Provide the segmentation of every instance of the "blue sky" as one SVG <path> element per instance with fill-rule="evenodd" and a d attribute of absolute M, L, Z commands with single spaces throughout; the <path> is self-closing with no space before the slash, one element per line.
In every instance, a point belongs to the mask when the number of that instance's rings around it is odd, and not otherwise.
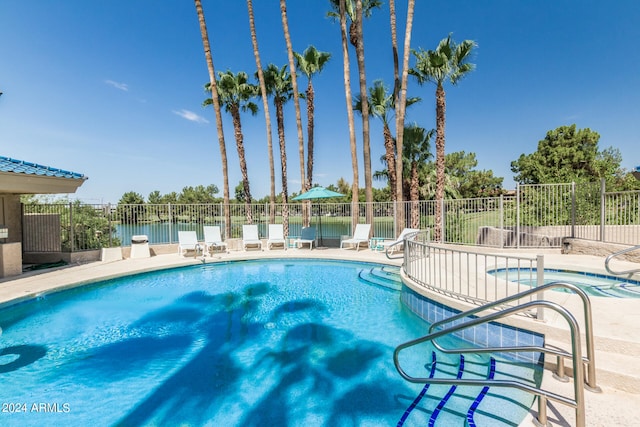
<path fill-rule="evenodd" d="M 178 192 L 185 186 L 216 184 L 222 191 L 221 165 L 213 109 L 202 107 L 208 77 L 194 2 L 173 0 L 47 1 L 0 1 L 0 133 L 0 155 L 83 173 L 89 178 L 73 197 L 90 202 L 117 202 L 126 191 L 135 191 L 146 197 L 151 191 Z M 431 49 L 450 32 L 455 40 L 473 39 L 478 44 L 473 61 L 478 68 L 455 87 L 447 86 L 446 151 L 476 152 L 479 169 L 489 169 L 504 179 L 505 188 L 514 188 L 510 162 L 533 151 L 549 129 L 572 124 L 599 132 L 601 150 L 611 146 L 621 151 L 624 169 L 640 165 L 640 48 L 640 3 L 636 0 L 597 1 L 591 0 L 456 0 L 433 2 L 417 0 L 411 47 Z M 331 60 L 314 82 L 316 93 L 316 144 L 314 181 L 322 185 L 335 184 L 341 176 L 350 182 L 352 176 L 338 24 L 327 18 L 328 0 L 288 0 L 288 13 L 293 49 L 300 52 L 310 45 L 333 54 Z M 216 71 L 256 71 L 250 38 L 246 2 L 203 0 Z M 387 3 L 364 23 L 367 84 L 381 78 L 391 83 L 392 66 Z M 269 178 L 264 117 L 262 110 L 255 117 L 243 115 L 247 161 L 253 197 L 268 196 Z M 253 0 L 262 64 L 287 64 L 278 0 Z M 434 85 L 419 86 L 410 77 L 408 94 L 421 97 L 423 102 L 410 108 L 406 119 L 427 128 L 435 127 Z M 289 192 L 300 191 L 296 127 L 292 102 L 286 113 Z M 241 180 L 231 122 L 225 113 L 224 120 L 231 189 Z M 383 150 L 381 125 L 374 120 L 371 127 L 372 169 L 380 170 Z M 403 41 L 406 1 L 397 2 L 399 45 Z M 355 94 L 358 68 L 352 54 L 351 65 Z M 275 152 L 277 191 L 280 191 L 279 158 Z M 358 130 L 359 164 L 362 172 L 361 134 Z"/>

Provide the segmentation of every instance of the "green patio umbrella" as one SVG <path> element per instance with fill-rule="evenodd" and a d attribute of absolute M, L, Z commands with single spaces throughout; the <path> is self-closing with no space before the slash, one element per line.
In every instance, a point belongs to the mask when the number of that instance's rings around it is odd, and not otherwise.
<path fill-rule="evenodd" d="M 327 189 L 321 186 L 317 186 L 310 189 L 310 190 L 295 197 L 291 200 L 298 201 L 311 200 L 331 198 L 336 197 L 340 197 L 344 196 L 343 194 Z M 322 228 L 321 221 L 320 210 L 318 210 L 318 224 L 319 230 L 318 230 L 320 245 L 323 245 L 322 234 Z"/>

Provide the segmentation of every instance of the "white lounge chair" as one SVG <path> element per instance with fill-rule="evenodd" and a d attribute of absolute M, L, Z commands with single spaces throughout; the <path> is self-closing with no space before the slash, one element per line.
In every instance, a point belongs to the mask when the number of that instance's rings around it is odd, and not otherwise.
<path fill-rule="evenodd" d="M 243 225 L 243 250 L 246 251 L 249 246 L 258 246 L 258 248 L 262 250 L 262 242 L 259 238 L 258 229 L 257 225 Z"/>
<path fill-rule="evenodd" d="M 210 254 L 212 250 L 221 249 L 226 251 L 227 247 L 226 242 L 222 241 L 221 234 L 220 226 L 203 226 L 204 236 L 204 254 L 206 255 Z"/>
<path fill-rule="evenodd" d="M 178 231 L 178 254 L 184 257 L 190 251 L 195 251 L 194 257 L 197 256 L 198 252 L 203 250 L 203 246 L 198 242 L 197 235 L 195 231 Z"/>
<path fill-rule="evenodd" d="M 268 234 L 267 247 L 270 251 L 274 245 L 281 245 L 286 251 L 286 242 L 284 237 L 283 224 L 269 224 L 268 230 Z"/>
<path fill-rule="evenodd" d="M 403 243 L 406 238 L 412 234 L 420 231 L 419 229 L 409 228 L 404 228 L 396 240 L 388 240 L 381 243 L 384 250 L 388 251 L 389 255 L 396 251 L 399 251 L 403 249 Z"/>
<path fill-rule="evenodd" d="M 343 249 L 345 244 L 351 245 L 355 246 L 356 250 L 359 250 L 360 244 L 364 243 L 368 244 L 371 225 L 369 224 L 357 224 L 352 238 L 341 241 L 340 248 Z"/>
<path fill-rule="evenodd" d="M 310 244 L 310 249 L 312 249 L 316 238 L 316 232 L 315 227 L 303 227 L 302 229 L 300 238 L 299 238 L 294 241 L 295 247 L 299 249 L 302 245 L 306 244 Z"/>

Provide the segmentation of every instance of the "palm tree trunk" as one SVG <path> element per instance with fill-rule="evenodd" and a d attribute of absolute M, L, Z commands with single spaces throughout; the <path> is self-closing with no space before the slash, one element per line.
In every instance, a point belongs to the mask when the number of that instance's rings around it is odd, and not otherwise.
<path fill-rule="evenodd" d="M 445 124 L 446 106 L 445 91 L 441 84 L 436 87 L 436 190 L 435 194 L 436 204 L 436 212 L 434 236 L 435 241 L 440 242 L 442 238 L 441 232 L 442 226 L 442 201 L 444 198 L 445 176 Z"/>
<path fill-rule="evenodd" d="M 419 228 L 420 217 L 419 212 L 419 182 L 417 162 L 412 162 L 411 167 L 410 193 L 411 207 L 411 228 Z"/>
<path fill-rule="evenodd" d="M 355 124 L 353 110 L 350 77 L 350 69 L 348 49 L 346 19 L 345 4 L 345 0 L 340 0 L 339 8 L 342 45 L 343 63 L 343 76 L 345 88 L 345 92 L 348 120 L 350 145 L 352 162 L 353 179 L 352 188 L 352 200 L 351 204 L 352 218 L 352 229 L 355 229 L 355 225 L 359 222 L 359 178 L 358 173 L 357 150 L 355 131 Z"/>
<path fill-rule="evenodd" d="M 301 176 L 301 192 L 307 191 L 306 185 L 304 159 L 304 139 L 301 118 L 301 114 L 295 64 L 292 46 L 288 24 L 286 0 L 280 0 L 280 5 L 281 17 L 286 45 L 290 72 L 291 72 L 293 96 L 296 118 L 296 122 L 299 145 L 300 170 Z M 303 204 L 303 225 L 309 226 L 309 209 Z"/>
<path fill-rule="evenodd" d="M 359 79 L 361 99 L 361 104 L 363 139 L 363 158 L 364 166 L 366 213 L 365 212 L 366 223 L 372 224 L 371 231 L 373 233 L 373 192 L 371 162 L 370 146 L 369 111 L 366 82 L 365 61 L 363 31 L 363 21 L 362 0 L 356 0 L 356 6 L 357 24 L 356 28 L 358 41 L 356 48 L 357 63 L 359 70 Z"/>
<path fill-rule="evenodd" d="M 270 175 L 270 210 L 269 214 L 270 218 L 270 223 L 275 223 L 275 173 L 273 152 L 271 123 L 268 102 L 268 97 L 259 52 L 253 11 L 252 0 L 247 0 L 251 36 L 258 77 L 265 117 Z M 287 234 L 284 235 L 286 239 Z"/>
<path fill-rule="evenodd" d="M 403 55 L 403 63 L 401 83 L 398 102 L 396 104 L 396 174 L 397 178 L 396 183 L 396 195 L 397 199 L 396 206 L 396 232 L 399 233 L 404 228 L 403 181 L 403 158 L 402 154 L 404 125 L 406 105 L 406 96 L 409 65 L 411 32 L 414 12 L 415 0 L 409 0 L 408 4 L 406 28 Z"/>
<path fill-rule="evenodd" d="M 287 174 L 287 168 L 286 147 L 285 142 L 284 119 L 283 106 L 281 101 L 276 101 L 276 116 L 278 133 L 280 152 L 282 175 L 282 202 L 283 204 L 282 211 L 284 235 L 289 236 L 289 222 L 288 220 L 289 216 Z"/>
<path fill-rule="evenodd" d="M 253 224 L 252 217 L 251 204 L 252 200 L 248 176 L 243 140 L 243 136 L 239 110 L 237 106 L 234 106 L 230 111 L 234 128 L 234 133 L 242 178 L 243 188 L 245 195 L 245 205 L 247 224 Z"/>
<path fill-rule="evenodd" d="M 309 78 L 308 84 L 306 92 L 307 114 L 308 123 L 307 126 L 307 189 L 310 189 L 313 185 L 313 166 L 314 144 L 314 91 L 311 79 Z"/>
<path fill-rule="evenodd" d="M 388 124 L 385 122 L 383 126 L 383 132 L 385 151 L 385 159 L 387 164 L 387 168 L 390 188 L 391 188 L 391 199 L 393 203 L 398 199 L 395 191 L 397 178 L 396 174 L 395 153 L 395 144 L 394 139 L 389 128 Z"/>
<path fill-rule="evenodd" d="M 200 0 L 194 0 L 199 22 L 204 51 L 209 74 L 213 106 L 215 114 L 217 132 L 222 166 L 223 184 L 223 205 L 224 217 L 223 238 L 231 238 L 230 194 L 229 191 L 228 166 L 226 150 L 226 146 L 223 129 L 221 111 L 216 82 L 214 66 L 208 37 L 208 33 L 203 10 Z"/>
<path fill-rule="evenodd" d="M 400 88 L 399 69 L 399 61 L 397 43 L 397 34 L 396 19 L 395 4 L 395 0 L 389 0 L 390 20 L 391 37 L 392 45 L 392 51 L 394 67 L 394 85 L 393 96 L 395 102 L 396 107 L 397 105 L 398 96 Z"/>

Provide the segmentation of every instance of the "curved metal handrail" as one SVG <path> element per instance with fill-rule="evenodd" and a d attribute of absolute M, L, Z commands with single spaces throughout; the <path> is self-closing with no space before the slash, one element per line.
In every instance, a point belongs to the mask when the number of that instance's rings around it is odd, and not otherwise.
<path fill-rule="evenodd" d="M 588 296 L 584 290 L 573 284 L 561 282 L 553 282 L 532 288 L 511 296 L 466 311 L 431 324 L 429 328 L 429 333 L 432 333 L 436 328 L 448 323 L 471 316 L 483 311 L 497 307 L 503 306 L 510 302 L 518 300 L 533 294 L 551 289 L 561 288 L 570 290 L 576 294 L 581 298 L 583 305 L 583 312 L 585 328 L 585 337 L 586 355 L 583 359 L 587 366 L 586 385 L 591 391 L 597 392 L 601 391 L 596 381 L 595 353 L 593 339 L 593 326 L 591 302 Z M 490 352 L 492 349 L 463 349 L 449 350 L 442 347 L 434 339 L 433 344 L 437 349 L 445 353 L 472 352 Z M 572 357 L 567 352 L 546 348 L 542 351 L 561 357 Z M 507 350 L 513 352 L 540 351 L 537 347 L 522 347 L 512 347 Z M 469 326 L 466 322 L 462 324 L 464 325 Z"/>
<path fill-rule="evenodd" d="M 393 248 L 398 245 L 405 245 L 407 240 L 412 240 L 420 234 L 424 234 L 428 237 L 428 230 L 422 230 L 406 234 L 404 238 L 401 240 L 388 245 L 385 251 L 385 254 L 388 259 L 399 259 L 404 257 L 404 255 L 396 256 L 390 256 L 389 249 Z"/>
<path fill-rule="evenodd" d="M 585 426 L 584 392 L 583 388 L 584 374 L 581 364 L 583 359 L 579 327 L 575 318 L 568 310 L 556 303 L 548 301 L 531 301 L 515 307 L 511 307 L 449 327 L 402 344 L 395 348 L 393 359 L 396 369 L 405 380 L 416 383 L 444 384 L 482 386 L 493 386 L 514 388 L 529 392 L 539 397 L 539 421 L 542 425 L 546 425 L 546 400 L 551 399 L 574 408 L 576 412 L 576 426 L 581 427 Z M 554 310 L 564 317 L 570 327 L 572 344 L 574 383 L 574 399 L 573 399 L 516 381 L 508 380 L 433 379 L 428 378 L 412 377 L 403 370 L 399 361 L 399 353 L 406 348 L 428 341 L 435 342 L 437 338 L 468 327 L 492 321 L 533 308 L 534 307 L 545 307 Z M 528 350 L 546 351 L 547 349 L 535 347 L 527 347 Z M 494 351 L 508 351 L 508 348 L 499 348 Z"/>
<path fill-rule="evenodd" d="M 610 268 L 609 264 L 612 259 L 620 255 L 640 249 L 640 244 L 614 253 L 609 255 L 605 260 L 605 268 L 610 274 L 617 275 L 623 275 L 632 274 L 640 272 L 640 268 L 634 270 L 630 270 L 618 272 L 615 271 Z"/>

